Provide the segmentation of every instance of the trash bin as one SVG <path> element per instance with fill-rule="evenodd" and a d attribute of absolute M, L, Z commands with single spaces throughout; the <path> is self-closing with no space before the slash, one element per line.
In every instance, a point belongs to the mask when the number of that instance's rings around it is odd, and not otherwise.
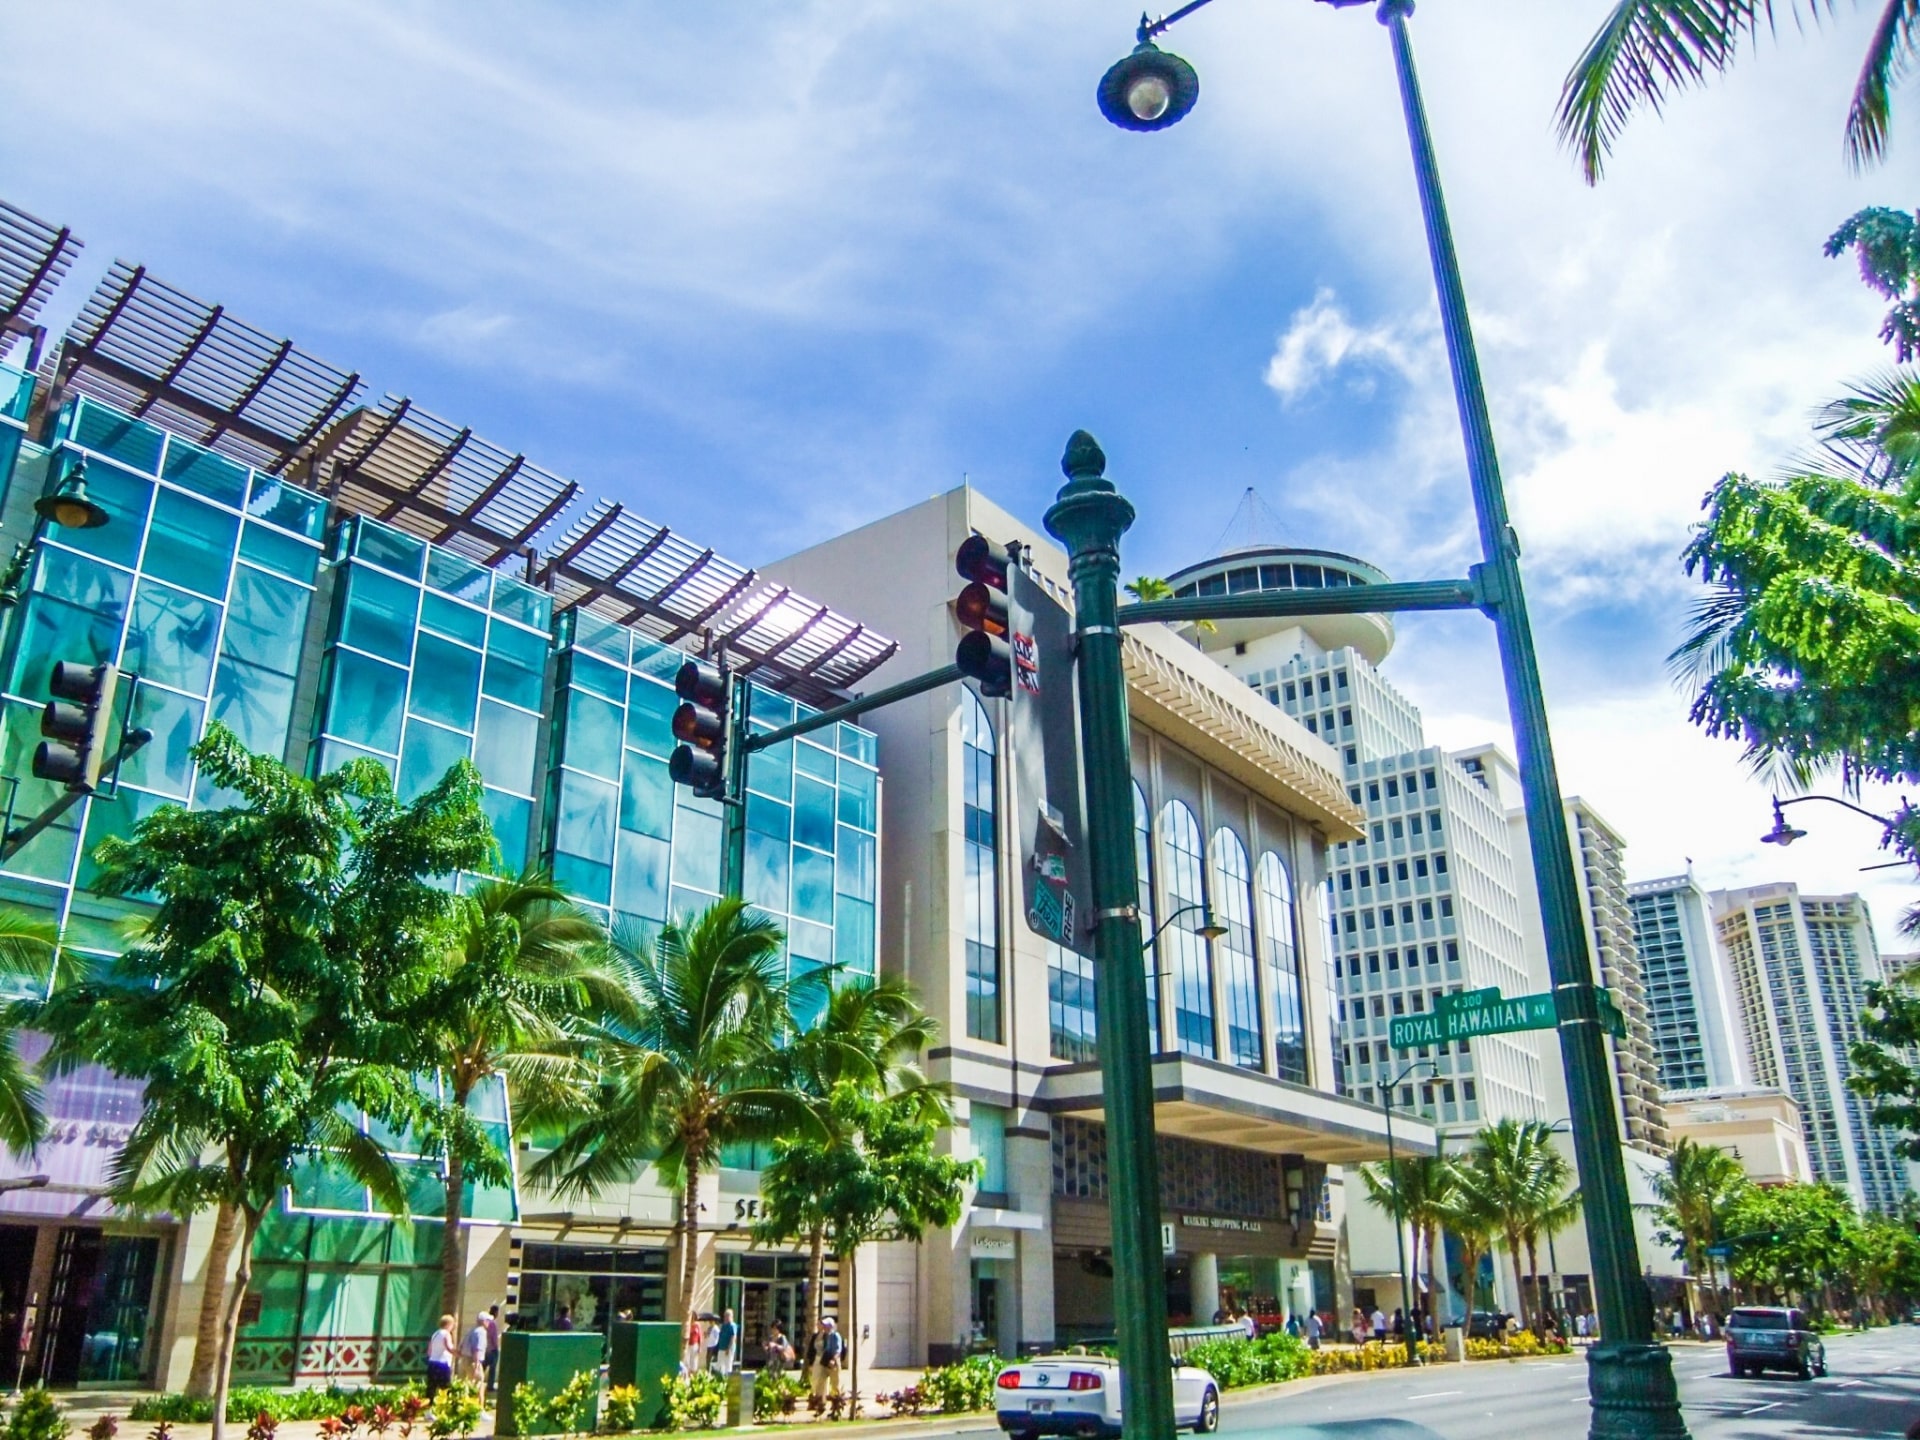
<path fill-rule="evenodd" d="M 1453 1362 L 1463 1362 L 1466 1357 L 1466 1351 L 1463 1327 L 1458 1323 L 1449 1323 L 1443 1329 L 1443 1345 L 1446 1360 Z"/>
<path fill-rule="evenodd" d="M 595 1388 L 585 1429 L 597 1428 L 599 1407 L 598 1376 L 604 1347 L 600 1335 L 592 1332 L 533 1332 L 509 1330 L 502 1337 L 496 1408 L 496 1435 L 517 1436 L 511 1396 L 519 1383 L 532 1381 L 548 1398 L 557 1393 L 580 1372 L 591 1372 L 595 1378 Z M 533 1433 L 559 1433 L 563 1427 L 556 1424 Z"/>
<path fill-rule="evenodd" d="M 741 1370 L 736 1373 L 730 1399 L 732 1410 L 732 1423 L 736 1426 L 748 1426 L 754 1423 L 754 1411 L 756 1380 L 756 1372 Z"/>
<path fill-rule="evenodd" d="M 678 1373 L 681 1348 L 681 1326 L 670 1322 L 615 1321 L 612 1330 L 609 1358 L 608 1386 L 632 1386 L 640 1391 L 643 1405 L 657 1405 L 651 1423 L 657 1428 L 669 1423 L 664 1402 L 665 1381 Z"/>

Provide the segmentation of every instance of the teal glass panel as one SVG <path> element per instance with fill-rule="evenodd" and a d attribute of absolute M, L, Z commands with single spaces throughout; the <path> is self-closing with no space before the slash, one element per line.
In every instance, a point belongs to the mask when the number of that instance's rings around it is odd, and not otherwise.
<path fill-rule="evenodd" d="M 407 721 L 397 789 L 401 800 L 410 802 L 438 783 L 454 764 L 470 757 L 470 741 L 466 735 L 411 718 Z"/>
<path fill-rule="evenodd" d="M 256 1266 L 248 1292 L 261 1296 L 259 1319 L 253 1324 L 242 1327 L 241 1334 L 250 1339 L 271 1339 L 292 1340 L 297 1332 L 298 1308 L 303 1286 L 303 1270 L 296 1265 L 277 1265 L 263 1260 L 261 1246 L 256 1243 Z"/>
<path fill-rule="evenodd" d="M 399 751 L 407 673 L 404 669 L 348 651 L 336 649 L 332 655 L 332 688 L 325 721 L 325 731 L 363 746 L 392 753 Z"/>
<path fill-rule="evenodd" d="M 671 688 L 635 675 L 631 680 L 626 715 L 626 744 L 647 754 L 663 757 L 669 756 L 676 743 L 671 733 L 671 719 L 679 699 Z"/>
<path fill-rule="evenodd" d="M 222 656 L 236 658 L 282 675 L 296 675 L 312 592 L 301 586 L 243 565 L 235 569 L 229 600 L 229 611 L 222 641 Z"/>
<path fill-rule="evenodd" d="M 476 648 L 484 647 L 487 621 L 486 613 L 448 599 L 430 590 L 423 595 L 420 622 L 422 627 L 459 640 Z"/>
<path fill-rule="evenodd" d="M 482 653 L 424 632 L 418 635 L 409 707 L 412 713 L 469 733 L 473 729 L 479 693 Z"/>
<path fill-rule="evenodd" d="M 570 686 L 586 690 L 595 695 L 619 704 L 625 700 L 627 691 L 627 676 L 624 670 L 576 650 L 570 655 L 568 677 Z"/>
<path fill-rule="evenodd" d="M 837 763 L 832 752 L 820 748 L 809 740 L 803 738 L 797 742 L 795 763 L 799 773 L 833 782 L 837 775 Z"/>
<path fill-rule="evenodd" d="M 321 743 L 317 765 L 318 774 L 330 773 L 357 759 L 372 759 L 392 777 L 395 762 L 390 758 L 335 739 L 329 738 Z"/>
<path fill-rule="evenodd" d="M 483 791 L 482 802 L 501 850 L 501 866 L 507 873 L 518 874 L 527 868 L 530 848 L 533 801 L 488 787 Z"/>
<path fill-rule="evenodd" d="M 825 1012 L 831 996 L 830 974 L 823 965 L 796 958 L 791 967 L 792 998 L 790 1008 L 796 1025 L 802 1029 L 810 1029 L 818 1023 Z"/>
<path fill-rule="evenodd" d="M 0 413 L 17 420 L 25 420 L 30 412 L 33 389 L 32 375 L 11 366 L 0 367 Z"/>
<path fill-rule="evenodd" d="M 839 752 L 841 756 L 878 768 L 878 736 L 843 721 L 838 727 Z"/>
<path fill-rule="evenodd" d="M 496 574 L 494 578 L 494 587 L 492 607 L 495 613 L 545 632 L 550 629 L 552 618 L 552 596 Z"/>
<path fill-rule="evenodd" d="M 146 528 L 155 485 L 113 465 L 93 461 L 87 468 L 88 496 L 108 513 L 110 523 L 93 529 L 77 530 L 61 528 L 57 533 L 60 542 L 85 553 L 129 567 L 133 566 Z"/>
<path fill-rule="evenodd" d="M 708 801 L 697 804 L 683 803 L 677 807 L 673 838 L 673 878 L 675 886 L 688 886 L 715 893 L 720 889 L 722 841 L 722 825 L 717 806 Z"/>
<path fill-rule="evenodd" d="M 548 643 L 544 636 L 495 622 L 490 628 L 482 691 L 488 696 L 532 710 L 543 709 L 543 686 Z"/>
<path fill-rule="evenodd" d="M 666 764 L 629 754 L 623 772 L 620 823 L 622 828 L 662 840 L 670 839 L 674 804 L 673 787 Z"/>
<path fill-rule="evenodd" d="M 558 811 L 555 822 L 555 849 L 560 852 L 593 859 L 597 862 L 610 860 L 613 834 L 616 828 L 617 794 L 614 785 L 568 769 L 562 773 Z M 610 898 L 603 888 L 590 897 L 604 903 Z"/>
<path fill-rule="evenodd" d="M 796 847 L 792 852 L 793 862 L 791 914 L 796 918 L 812 920 L 822 924 L 832 924 L 834 917 L 833 872 L 834 866 L 832 857 Z"/>
<path fill-rule="evenodd" d="M 868 900 L 874 899 L 877 887 L 874 837 L 847 826 L 840 826 L 837 833 L 836 889 L 838 893 Z"/>
<path fill-rule="evenodd" d="M 217 603 L 142 578 L 137 587 L 120 665 L 150 681 L 204 696 L 209 688 L 222 608 Z"/>
<path fill-rule="evenodd" d="M 582 609 L 577 608 L 571 612 L 573 619 L 573 646 L 579 650 L 585 650 L 624 669 L 628 662 L 630 630 Z"/>
<path fill-rule="evenodd" d="M 836 792 L 833 787 L 801 776 L 796 776 L 794 794 L 794 843 L 828 851 L 834 849 L 834 823 Z"/>
<path fill-rule="evenodd" d="M 8 690 L 38 700 L 47 698 L 52 665 L 60 659 L 92 664 L 119 660 L 121 634 L 132 582 L 131 576 L 67 551 L 43 545 L 37 559 L 33 593 L 26 602 L 25 621 Z M 5 772 L 23 774 L 24 769 Z"/>
<path fill-rule="evenodd" d="M 877 775 L 872 771 L 843 760 L 839 772 L 838 818 L 843 823 L 871 832 L 877 830 Z"/>
<path fill-rule="evenodd" d="M 578 687 L 570 687 L 567 692 L 568 702 L 563 757 L 565 764 L 611 779 L 619 775 L 621 755 L 621 739 L 624 716 L 620 706 Z"/>
<path fill-rule="evenodd" d="M 791 799 L 794 743 L 789 741 L 750 754 L 747 767 L 749 789 L 782 801 Z"/>
<path fill-rule="evenodd" d="M 750 829 L 746 837 L 742 894 L 748 902 L 777 911 L 785 911 L 791 880 L 791 849 L 784 840 Z"/>
<path fill-rule="evenodd" d="M 432 588 L 484 609 L 487 604 L 491 578 L 490 572 L 475 562 L 453 552 L 435 547 L 429 549 L 426 562 L 426 582 Z"/>
<path fill-rule="evenodd" d="M 768 688 L 756 686 L 752 693 L 750 711 L 751 718 L 757 722 L 765 721 L 769 728 L 780 728 L 794 722 L 795 701 Z"/>
<path fill-rule="evenodd" d="M 416 1213 L 437 1214 L 443 1209 L 445 1201 L 445 1180 L 438 1164 L 432 1161 L 404 1162 L 401 1167 L 404 1176 L 409 1208 Z"/>
<path fill-rule="evenodd" d="M 141 685 L 135 692 L 132 708 L 132 724 L 150 731 L 153 739 L 122 763 L 121 778 L 128 783 L 155 790 L 180 799 L 187 798 L 192 784 L 193 764 L 189 751 L 201 734 L 204 703 L 149 685 Z"/>
<path fill-rule="evenodd" d="M 300 1208 L 313 1210 L 366 1212 L 369 1208 L 366 1190 L 338 1167 L 321 1158 L 313 1157 L 296 1162 L 292 1177 L 292 1203 Z"/>
<path fill-rule="evenodd" d="M 169 481 L 237 509 L 243 507 L 248 487 L 248 470 L 225 457 L 174 436 L 169 439 L 162 474 Z"/>
<path fill-rule="evenodd" d="M 342 642 L 404 665 L 411 660 L 419 596 L 418 588 L 355 564 L 347 568 L 344 619 L 339 636 Z"/>
<path fill-rule="evenodd" d="M 164 487 L 157 495 L 142 564 L 143 572 L 207 596 L 224 597 L 240 522 L 237 516 Z"/>
<path fill-rule="evenodd" d="M 578 899 L 603 905 L 609 903 L 614 866 L 584 857 L 557 852 L 552 857 L 551 869 L 556 884 Z"/>
<path fill-rule="evenodd" d="M 532 794 L 535 762 L 541 721 L 538 715 L 512 709 L 491 701 L 481 701 L 474 750 L 474 759 L 488 784 L 524 795 Z M 416 671 L 416 691 L 420 682 Z"/>
<path fill-rule="evenodd" d="M 230 728 L 249 750 L 278 757 L 284 753 L 295 699 L 295 678 L 281 675 L 225 657 L 217 666 L 214 678 L 210 719 Z"/>
<path fill-rule="evenodd" d="M 638 632 L 630 632 L 632 648 L 631 668 L 636 672 L 659 682 L 672 689 L 678 672 L 688 657 L 685 652 L 662 644 Z"/>
<path fill-rule="evenodd" d="M 86 829 L 76 881 L 82 889 L 91 889 L 99 877 L 99 867 L 93 859 L 98 845 L 109 837 L 128 838 L 139 821 L 167 805 L 175 802 L 166 797 L 123 787 L 113 799 L 97 796 L 87 803 Z M 61 939 L 64 947 L 75 942 L 70 925 L 68 934 Z"/>
<path fill-rule="evenodd" d="M 835 960 L 848 968 L 865 973 L 872 973 L 874 966 L 874 907 L 869 903 L 842 894 L 835 899 Z"/>
<path fill-rule="evenodd" d="M 670 903 L 670 918 L 683 925 L 690 923 L 713 903 L 714 895 L 676 886 L 671 890 Z"/>
<path fill-rule="evenodd" d="M 88 449 L 111 457 L 148 474 L 158 474 L 165 433 L 152 425 L 125 416 L 83 398 L 78 404 L 70 434 L 74 442 Z"/>
<path fill-rule="evenodd" d="M 788 937 L 789 948 L 796 960 L 805 959 L 821 964 L 831 963 L 833 956 L 833 932 L 832 927 L 795 919 L 789 926 Z"/>
<path fill-rule="evenodd" d="M 353 554 L 416 582 L 422 577 L 427 547 L 423 540 L 362 518 L 355 523 Z"/>
<path fill-rule="evenodd" d="M 622 910 L 654 920 L 666 919 L 670 849 L 667 841 L 622 830 L 617 837 L 615 899 Z"/>
<path fill-rule="evenodd" d="M 310 585 L 314 582 L 321 554 L 319 548 L 254 522 L 243 525 L 239 546 L 241 556 L 259 565 Z"/>
<path fill-rule="evenodd" d="M 253 478 L 251 494 L 246 508 L 249 515 L 315 541 L 323 539 L 326 523 L 326 503 L 321 498 L 288 483 L 277 477 L 257 472 Z"/>

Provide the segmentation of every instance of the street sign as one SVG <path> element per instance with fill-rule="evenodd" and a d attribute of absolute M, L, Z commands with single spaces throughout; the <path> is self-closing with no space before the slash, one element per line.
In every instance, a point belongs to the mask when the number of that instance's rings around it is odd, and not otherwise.
<path fill-rule="evenodd" d="M 1722 1259 L 1730 1258 L 1732 1251 L 1732 1245 L 1722 1242 L 1706 1246 L 1704 1253 L 1711 1258 Z"/>
<path fill-rule="evenodd" d="M 1498 987 L 1487 987 L 1476 990 L 1443 994 L 1435 1001 L 1435 1011 L 1443 1015 L 1458 1010 L 1475 1009 L 1500 1002 L 1502 997 Z"/>
<path fill-rule="evenodd" d="M 1164 1222 L 1161 1225 L 1161 1233 L 1163 1256 L 1173 1256 L 1176 1252 L 1175 1226 L 1171 1223 Z"/>
<path fill-rule="evenodd" d="M 1602 1029 L 1614 1038 L 1624 1040 L 1626 1036 L 1626 1023 L 1624 1015 L 1606 987 L 1595 987 L 1599 1018 Z"/>
<path fill-rule="evenodd" d="M 1024 884 L 1023 913 L 1031 930 L 1077 953 L 1091 950 L 1092 880 L 1083 833 L 1078 720 L 1073 682 L 1073 621 L 1062 604 L 1030 573 L 1016 565 L 1007 572 L 1013 670 L 1010 743 L 1015 769 L 1015 805 Z"/>
<path fill-rule="evenodd" d="M 1431 1012 L 1396 1018 L 1390 1022 L 1390 1045 L 1398 1050 L 1486 1035 L 1556 1027 L 1558 1019 L 1551 991 L 1507 999 L 1494 990 L 1492 1000 L 1463 1006 L 1468 995 L 1442 996 L 1442 1002 L 1451 999 L 1455 1004 Z M 1486 994 L 1482 992 L 1470 992 L 1477 998 Z"/>

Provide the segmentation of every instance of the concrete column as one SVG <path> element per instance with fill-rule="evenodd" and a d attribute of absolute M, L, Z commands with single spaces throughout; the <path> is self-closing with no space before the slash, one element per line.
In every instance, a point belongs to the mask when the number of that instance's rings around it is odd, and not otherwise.
<path fill-rule="evenodd" d="M 1051 1224 L 1052 1154 L 1050 1133 L 1035 1122 L 1045 1117 L 1027 1116 L 1017 1130 L 1010 1130 L 1006 1143 L 1008 1181 L 1011 1203 L 1019 1212 L 1046 1217 L 1045 1229 L 1019 1231 L 1015 1263 L 1002 1268 L 1012 1273 L 1011 1294 L 1005 1297 L 1002 1315 L 1002 1344 L 1015 1347 L 1007 1353 L 1016 1354 L 1020 1343 L 1051 1345 L 1055 1341 L 1054 1248 Z"/>
<path fill-rule="evenodd" d="M 1220 1292 L 1217 1254 L 1210 1252 L 1199 1252 L 1194 1255 L 1190 1269 L 1190 1285 L 1193 1320 L 1195 1324 L 1209 1324 L 1220 1305 Z"/>

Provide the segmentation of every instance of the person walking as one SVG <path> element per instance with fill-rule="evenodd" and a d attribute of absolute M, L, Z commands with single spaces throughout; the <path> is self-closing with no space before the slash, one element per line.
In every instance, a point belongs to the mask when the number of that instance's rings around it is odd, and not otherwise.
<path fill-rule="evenodd" d="M 817 1350 L 818 1359 L 812 1377 L 812 1394 L 816 1400 L 824 1401 L 829 1394 L 837 1398 L 841 1393 L 841 1368 L 844 1351 L 844 1339 L 840 1334 L 832 1317 L 822 1317 Z"/>
<path fill-rule="evenodd" d="M 456 1321 L 452 1314 L 444 1314 L 428 1342 L 426 1360 L 426 1395 L 430 1404 L 451 1383 L 455 1346 L 454 1332 Z"/>
<path fill-rule="evenodd" d="M 499 1304 L 491 1305 L 483 1318 L 487 1331 L 487 1344 L 484 1373 L 485 1392 L 492 1392 L 496 1387 L 502 1330 Z"/>
<path fill-rule="evenodd" d="M 461 1346 L 462 1377 L 484 1387 L 489 1338 L 486 1322 L 487 1317 L 483 1313 L 477 1315 Z"/>
<path fill-rule="evenodd" d="M 683 1335 L 682 1374 L 690 1376 L 700 1371 L 705 1354 L 702 1330 L 697 1314 L 689 1312 L 687 1326 Z"/>
<path fill-rule="evenodd" d="M 1250 1312 L 1243 1309 L 1238 1316 L 1238 1323 L 1246 1339 L 1251 1340 L 1256 1339 L 1258 1335 L 1258 1323 Z"/>
<path fill-rule="evenodd" d="M 1355 1344 L 1365 1344 L 1370 1332 L 1366 1315 L 1357 1304 L 1353 1310 L 1349 1327 L 1351 1338 Z"/>
<path fill-rule="evenodd" d="M 719 1324 L 714 1328 L 712 1345 L 710 1352 L 711 1369 L 722 1376 L 731 1374 L 734 1367 L 739 1335 L 732 1308 L 724 1308 Z"/>
<path fill-rule="evenodd" d="M 766 1346 L 765 1372 L 769 1378 L 779 1379 L 794 1360 L 794 1350 L 779 1322 L 774 1321 Z"/>
<path fill-rule="evenodd" d="M 1376 1305 L 1370 1317 L 1370 1322 L 1372 1337 L 1376 1342 L 1384 1343 L 1387 1337 L 1387 1319 L 1382 1310 Z"/>
<path fill-rule="evenodd" d="M 1306 1324 L 1306 1337 L 1309 1348 L 1313 1350 L 1320 1350 L 1325 1327 L 1317 1310 L 1309 1310 Z"/>

